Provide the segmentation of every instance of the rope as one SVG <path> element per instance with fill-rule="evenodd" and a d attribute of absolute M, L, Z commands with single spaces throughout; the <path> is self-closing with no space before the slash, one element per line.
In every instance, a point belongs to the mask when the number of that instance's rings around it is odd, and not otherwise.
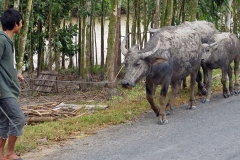
<path fill-rule="evenodd" d="M 141 64 L 137 71 L 136 71 L 132 77 L 129 81 L 131 82 L 132 80 L 138 72 L 142 67 L 142 64 Z"/>
<path fill-rule="evenodd" d="M 11 119 L 2 108 L 0 105 L 0 109 L 2 112 L 7 118 L 13 126 L 14 126 L 18 133 L 20 133 L 20 131 L 17 127 L 13 122 Z M 27 109 L 28 111 L 29 101 L 29 94 L 28 92 L 26 97 L 27 101 Z M 24 85 L 28 84 L 27 85 L 29 89 L 30 87 L 27 81 L 24 79 Z M 28 119 L 28 115 L 27 113 L 27 117 Z"/>
<path fill-rule="evenodd" d="M 73 81 L 65 81 L 59 80 L 45 79 L 41 79 L 35 78 L 37 79 L 31 78 L 24 78 L 25 81 L 23 82 L 27 82 L 26 80 L 41 81 L 47 81 L 54 82 L 69 83 L 84 84 L 107 84 L 116 83 L 118 75 L 119 75 L 124 66 L 123 63 L 120 69 L 114 79 L 114 81 L 110 82 L 106 80 L 107 81 L 93 82 L 89 82 Z"/>
<path fill-rule="evenodd" d="M 20 132 L 20 131 L 10 118 L 2 108 L 0 105 L 0 109 L 10 122 L 15 128 L 16 129 L 19 134 Z"/>
<path fill-rule="evenodd" d="M 27 103 L 27 110 L 29 110 L 29 101 L 30 93 L 29 95 L 30 87 L 30 86 L 28 82 L 26 82 L 28 81 L 24 79 L 23 82 L 24 80 L 24 84 L 25 88 L 29 88 L 28 89 L 26 97 Z M 29 114 L 27 111 L 27 115 L 26 118 L 29 118 Z M 26 86 L 27 86 L 28 87 L 26 87 Z"/>

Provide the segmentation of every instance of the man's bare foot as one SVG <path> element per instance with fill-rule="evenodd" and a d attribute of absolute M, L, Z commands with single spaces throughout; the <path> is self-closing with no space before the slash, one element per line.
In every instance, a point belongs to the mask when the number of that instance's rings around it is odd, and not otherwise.
<path fill-rule="evenodd" d="M 12 154 L 5 154 L 4 157 L 5 159 L 3 160 L 16 160 L 20 159 L 20 157 L 14 153 Z"/>

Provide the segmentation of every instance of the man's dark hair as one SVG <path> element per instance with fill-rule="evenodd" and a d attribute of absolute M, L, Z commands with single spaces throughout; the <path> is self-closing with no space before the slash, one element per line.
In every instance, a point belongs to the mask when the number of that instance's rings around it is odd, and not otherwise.
<path fill-rule="evenodd" d="M 2 13 L 1 18 L 1 22 L 3 31 L 7 30 L 11 30 L 13 29 L 15 24 L 18 24 L 18 26 L 21 19 L 22 21 L 22 15 L 19 13 L 20 12 L 12 8 L 9 9 L 7 9 Z"/>

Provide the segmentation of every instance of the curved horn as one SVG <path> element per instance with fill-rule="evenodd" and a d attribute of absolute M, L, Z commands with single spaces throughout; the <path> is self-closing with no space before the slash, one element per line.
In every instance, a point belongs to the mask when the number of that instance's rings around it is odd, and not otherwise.
<path fill-rule="evenodd" d="M 128 51 L 129 50 L 125 47 L 126 43 L 126 39 L 128 35 L 126 35 L 123 40 L 121 44 L 121 50 L 123 55 L 126 56 L 126 55 Z"/>
<path fill-rule="evenodd" d="M 204 43 L 200 45 L 204 48 L 205 48 L 209 46 L 209 44 L 205 43 Z"/>
<path fill-rule="evenodd" d="M 154 33 L 160 31 L 162 29 L 155 29 L 151 28 L 151 21 L 148 26 L 148 31 Z"/>
<path fill-rule="evenodd" d="M 155 47 L 155 48 L 150 51 L 143 53 L 142 52 L 141 58 L 143 58 L 143 59 L 151 55 L 156 52 L 159 48 L 160 42 L 160 38 L 159 38 L 157 43 Z"/>
<path fill-rule="evenodd" d="M 211 47 L 217 45 L 219 43 L 215 42 L 208 45 L 211 46 Z"/>

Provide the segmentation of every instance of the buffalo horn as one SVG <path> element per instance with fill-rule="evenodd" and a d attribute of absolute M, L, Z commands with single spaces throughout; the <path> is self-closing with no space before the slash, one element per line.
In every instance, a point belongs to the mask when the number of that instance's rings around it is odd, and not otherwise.
<path fill-rule="evenodd" d="M 211 47 L 217 45 L 217 42 L 215 42 L 208 45 L 211 46 Z"/>
<path fill-rule="evenodd" d="M 162 29 L 155 29 L 151 28 L 151 21 L 148 26 L 148 31 L 154 33 L 160 31 Z"/>
<path fill-rule="evenodd" d="M 154 49 L 151 50 L 147 52 L 143 53 L 142 54 L 141 58 L 143 58 L 143 59 L 151 55 L 156 52 L 159 48 L 160 42 L 160 37 Z"/>
<path fill-rule="evenodd" d="M 128 48 L 127 50 L 125 46 L 126 44 L 126 39 L 128 35 L 126 35 L 123 40 L 121 44 L 121 50 L 123 55 L 126 56 L 126 55 L 128 51 Z"/>

